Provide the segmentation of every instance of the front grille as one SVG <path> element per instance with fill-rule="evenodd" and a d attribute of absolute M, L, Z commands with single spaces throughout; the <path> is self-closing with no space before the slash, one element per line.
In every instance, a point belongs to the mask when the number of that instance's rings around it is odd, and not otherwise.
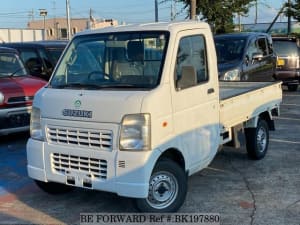
<path fill-rule="evenodd" d="M 90 130 L 78 128 L 47 127 L 47 137 L 49 143 L 60 144 L 72 146 L 77 146 L 86 147 L 94 149 L 107 150 L 112 150 L 113 138 L 112 131 L 106 130 Z"/>
<path fill-rule="evenodd" d="M 106 160 L 87 157 L 84 157 L 72 155 L 56 153 L 52 153 L 51 156 L 52 168 L 53 168 L 55 172 L 60 173 L 64 175 L 72 174 L 72 171 L 79 172 L 86 175 L 86 176 L 90 178 L 105 179 L 107 178 L 107 162 Z"/>
<path fill-rule="evenodd" d="M 10 97 L 8 100 L 8 104 L 14 104 L 25 103 L 31 101 L 29 102 L 33 101 L 34 97 L 35 96 L 20 96 L 18 97 Z"/>

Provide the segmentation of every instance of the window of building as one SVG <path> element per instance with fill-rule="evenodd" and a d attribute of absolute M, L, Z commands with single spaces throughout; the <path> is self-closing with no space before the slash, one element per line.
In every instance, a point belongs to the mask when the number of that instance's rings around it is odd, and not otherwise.
<path fill-rule="evenodd" d="M 76 34 L 77 33 L 77 29 L 78 28 L 74 27 L 72 29 L 72 35 Z"/>
<path fill-rule="evenodd" d="M 49 36 L 54 36 L 54 31 L 51 27 L 49 30 Z"/>
<path fill-rule="evenodd" d="M 61 36 L 61 38 L 67 38 L 68 37 L 67 34 L 67 29 L 65 28 L 61 28 L 60 32 Z"/>

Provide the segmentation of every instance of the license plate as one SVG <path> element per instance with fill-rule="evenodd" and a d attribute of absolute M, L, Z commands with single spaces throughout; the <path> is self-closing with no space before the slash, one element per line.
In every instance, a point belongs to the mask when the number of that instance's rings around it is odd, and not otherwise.
<path fill-rule="evenodd" d="M 284 66 L 285 65 L 285 61 L 282 59 L 277 59 L 277 65 L 280 66 Z"/>

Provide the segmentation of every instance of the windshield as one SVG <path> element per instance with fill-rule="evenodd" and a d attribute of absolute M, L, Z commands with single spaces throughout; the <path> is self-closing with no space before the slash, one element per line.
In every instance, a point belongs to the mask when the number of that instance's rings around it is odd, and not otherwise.
<path fill-rule="evenodd" d="M 19 57 L 16 54 L 12 53 L 8 53 L 0 52 L 0 77 L 17 76 L 23 76 L 27 74 L 26 69 L 25 69 L 23 64 Z"/>
<path fill-rule="evenodd" d="M 79 36 L 73 40 L 64 55 L 53 76 L 50 83 L 50 87 L 55 88 L 78 88 L 82 89 L 109 88 L 143 88 L 150 89 L 155 87 L 159 84 L 160 80 L 161 69 L 163 65 L 168 37 L 168 33 L 164 32 L 121 32 L 119 33 L 98 34 Z"/>
<path fill-rule="evenodd" d="M 225 63 L 233 61 L 241 60 L 243 56 L 243 52 L 245 47 L 246 41 L 245 39 L 239 39 L 227 38 L 229 39 L 223 38 L 215 38 L 215 42 L 217 57 L 218 63 Z"/>
<path fill-rule="evenodd" d="M 275 51 L 277 55 L 282 56 L 298 56 L 299 54 L 299 50 L 297 46 L 296 42 L 286 41 L 280 41 L 274 40 L 273 42 L 273 46 Z"/>
<path fill-rule="evenodd" d="M 58 61 L 58 60 L 64 49 L 65 48 L 48 48 L 47 50 L 54 64 L 55 65 Z"/>

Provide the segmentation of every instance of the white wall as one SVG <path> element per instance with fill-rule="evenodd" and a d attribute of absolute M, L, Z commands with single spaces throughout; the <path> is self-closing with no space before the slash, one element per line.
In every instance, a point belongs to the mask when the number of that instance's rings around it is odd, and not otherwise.
<path fill-rule="evenodd" d="M 4 28 L 0 28 L 0 42 L 20 42 L 31 41 L 44 40 L 43 34 L 43 30 L 41 29 L 16 29 Z"/>

